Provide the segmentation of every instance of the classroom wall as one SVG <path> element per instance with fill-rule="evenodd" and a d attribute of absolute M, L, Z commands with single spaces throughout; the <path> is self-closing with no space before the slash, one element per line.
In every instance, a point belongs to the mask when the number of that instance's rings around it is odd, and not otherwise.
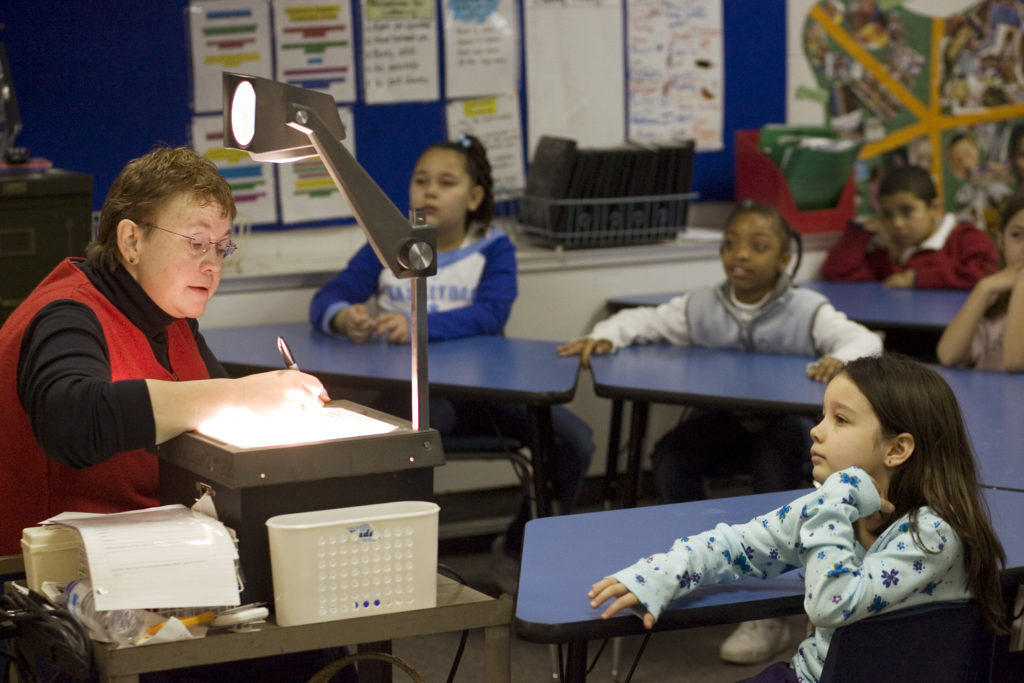
<path fill-rule="evenodd" d="M 51 3 L 11 0 L 0 5 L 0 39 L 5 43 L 25 127 L 17 142 L 62 168 L 94 175 L 94 205 L 98 210 L 109 184 L 126 161 L 147 152 L 156 143 L 187 144 L 190 118 L 187 34 L 183 11 L 187 4 L 184 0 L 108 0 L 79 3 Z M 758 128 L 764 123 L 785 120 L 785 3 L 756 0 L 723 1 L 725 81 L 724 151 L 697 155 L 694 186 L 704 199 L 732 199 L 732 143 L 734 130 Z M 407 205 L 407 176 L 420 150 L 445 136 L 444 101 L 368 106 L 358 102 L 354 107 L 358 159 L 404 213 Z"/>
<path fill-rule="evenodd" d="M 190 118 L 187 50 L 182 1 L 107 0 L 64 7 L 24 0 L 13 0 L 0 7 L 0 38 L 7 48 L 25 127 L 18 142 L 61 167 L 94 175 L 94 208 L 99 209 L 106 190 L 126 160 L 146 153 L 155 143 L 187 144 Z M 507 334 L 560 341 L 584 333 L 604 312 L 604 300 L 611 295 L 651 293 L 703 284 L 722 277 L 715 246 L 664 252 L 652 260 L 643 248 L 589 256 L 585 254 L 525 253 L 521 258 L 520 294 L 507 329 Z M 201 321 L 203 327 L 305 319 L 308 302 L 316 288 L 317 272 L 338 270 L 364 238 L 358 228 L 351 226 L 261 233 L 248 237 L 235 264 L 226 266 L 221 292 L 213 299 Z M 729 0 L 722 5 L 725 30 L 725 150 L 697 155 L 693 185 L 703 199 L 732 200 L 733 132 L 784 120 L 785 4 L 755 0 Z M 402 211 L 406 209 L 408 174 L 421 148 L 445 135 L 444 102 L 354 107 L 358 159 Z M 609 403 L 594 397 L 586 374 L 571 406 L 592 425 L 597 443 L 593 474 L 603 469 Z M 445 490 L 514 482 L 511 474 L 489 467 L 439 473 L 438 489 Z M 679 409 L 664 407 L 652 411 L 651 438 L 669 427 Z M 691 224 L 719 227 L 722 217 L 720 208 L 702 211 L 691 212 Z M 816 275 L 818 262 L 812 250 L 802 271 L 804 277 Z"/>

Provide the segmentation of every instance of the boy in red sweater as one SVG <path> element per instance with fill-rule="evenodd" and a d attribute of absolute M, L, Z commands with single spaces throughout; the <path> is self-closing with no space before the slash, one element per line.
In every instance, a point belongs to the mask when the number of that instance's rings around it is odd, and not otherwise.
<path fill-rule="evenodd" d="M 822 275 L 826 280 L 845 281 L 877 280 L 887 287 L 911 287 L 945 289 L 970 289 L 983 277 L 999 269 L 999 254 L 989 236 L 968 221 L 958 221 L 954 215 L 945 213 L 928 170 L 915 166 L 892 169 L 882 181 L 878 192 L 883 216 L 863 224 L 850 222 L 839 240 L 830 250 L 822 267 Z"/>

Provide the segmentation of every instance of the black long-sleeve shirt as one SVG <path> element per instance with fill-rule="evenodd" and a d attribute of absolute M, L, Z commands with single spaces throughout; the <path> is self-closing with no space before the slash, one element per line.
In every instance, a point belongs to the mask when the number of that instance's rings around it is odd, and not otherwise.
<path fill-rule="evenodd" d="M 153 446 L 156 430 L 149 393 L 144 379 L 111 382 L 110 358 L 102 328 L 97 317 L 88 306 L 76 301 L 64 299 L 52 302 L 39 311 L 28 326 L 22 340 L 18 369 L 18 396 L 30 419 L 36 439 L 50 458 L 63 465 L 79 469 L 103 462 L 117 452 Z M 120 266 L 113 272 L 82 262 L 77 265 L 100 291 L 145 334 L 158 361 L 170 371 L 166 327 L 175 319 L 157 306 L 136 281 Z M 194 319 L 187 320 L 211 377 L 226 377 L 227 373 L 205 343 Z"/>

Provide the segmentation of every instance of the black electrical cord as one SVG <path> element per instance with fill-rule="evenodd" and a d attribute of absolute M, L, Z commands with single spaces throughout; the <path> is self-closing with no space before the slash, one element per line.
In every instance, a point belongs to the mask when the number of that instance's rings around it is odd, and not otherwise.
<path fill-rule="evenodd" d="M 453 683 L 459 667 L 468 639 L 468 629 L 464 629 L 461 634 L 460 641 L 447 679 L 447 683 Z M 438 563 L 438 572 L 463 585 L 467 585 L 465 579 L 449 566 L 442 563 Z"/>
<path fill-rule="evenodd" d="M 32 661 L 28 662 L 17 641 L 22 641 L 55 668 L 76 678 L 88 677 L 92 669 L 92 648 L 89 635 L 85 627 L 67 610 L 50 604 L 43 596 L 35 592 L 16 589 L 0 596 L 0 611 L 5 627 L 4 638 L 18 638 L 8 648 L 4 654 L 10 664 L 5 669 L 4 678 L 6 682 L 9 668 L 14 666 L 20 681 L 40 681 Z"/>

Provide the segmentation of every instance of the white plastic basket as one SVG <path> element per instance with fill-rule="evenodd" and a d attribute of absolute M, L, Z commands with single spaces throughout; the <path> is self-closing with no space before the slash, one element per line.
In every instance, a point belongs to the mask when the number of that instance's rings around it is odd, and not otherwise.
<path fill-rule="evenodd" d="M 434 502 L 400 501 L 389 503 L 280 515 L 267 519 L 276 620 L 281 627 L 434 607 L 436 603 L 436 574 L 439 507 Z"/>

